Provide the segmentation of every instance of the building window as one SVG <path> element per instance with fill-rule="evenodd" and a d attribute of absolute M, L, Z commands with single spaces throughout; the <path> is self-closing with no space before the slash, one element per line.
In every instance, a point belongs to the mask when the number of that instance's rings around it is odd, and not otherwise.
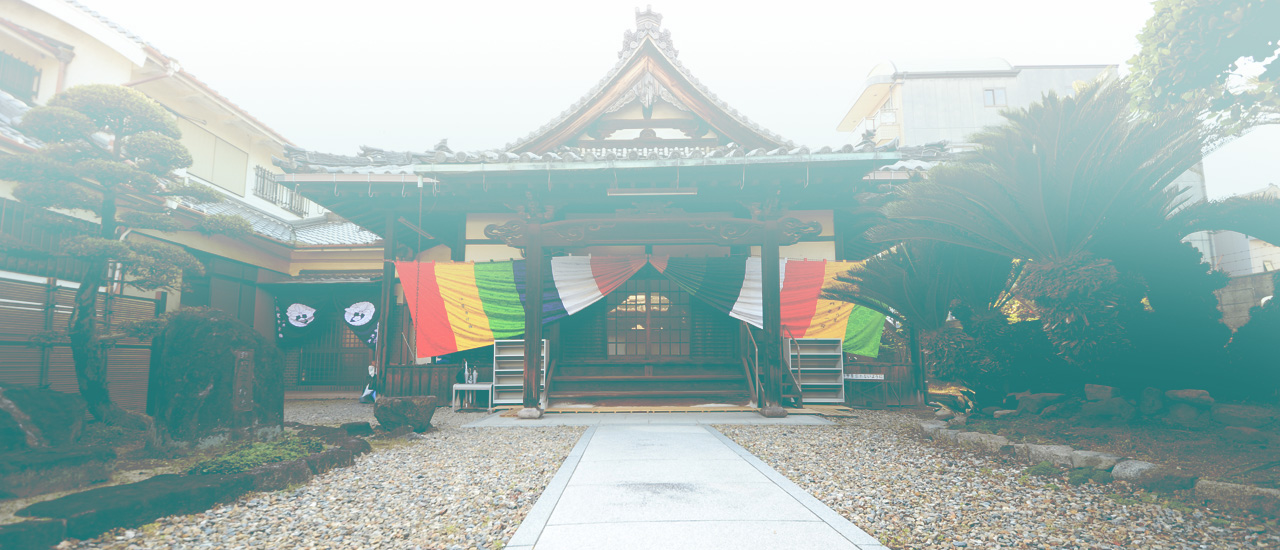
<path fill-rule="evenodd" d="M 33 66 L 23 62 L 5 52 L 0 52 L 0 90 L 7 92 L 23 102 L 30 104 L 34 103 L 36 96 L 41 72 Z"/>
<path fill-rule="evenodd" d="M 1002 88 L 984 89 L 984 105 L 988 107 L 1003 107 L 1007 105 L 1006 89 Z"/>

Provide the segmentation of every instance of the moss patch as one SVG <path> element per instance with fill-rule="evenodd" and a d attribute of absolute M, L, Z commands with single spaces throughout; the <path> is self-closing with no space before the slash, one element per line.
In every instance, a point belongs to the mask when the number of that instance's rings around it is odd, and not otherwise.
<path fill-rule="evenodd" d="M 1049 477 L 1059 475 L 1061 470 L 1052 463 L 1047 460 L 1033 466 L 1026 468 L 1023 472 L 1024 475 L 1043 477 Z"/>
<path fill-rule="evenodd" d="M 266 464 L 298 459 L 322 450 L 324 446 L 320 440 L 312 438 L 302 438 L 292 435 L 286 435 L 274 441 L 247 445 L 229 454 L 197 463 L 188 473 L 195 474 L 225 474 L 242 472 Z"/>
<path fill-rule="evenodd" d="M 1068 482 L 1073 485 L 1079 485 L 1087 483 L 1091 481 L 1100 484 L 1106 484 L 1112 482 L 1112 477 L 1110 473 L 1106 471 L 1093 468 L 1077 468 L 1071 470 L 1068 475 Z"/>

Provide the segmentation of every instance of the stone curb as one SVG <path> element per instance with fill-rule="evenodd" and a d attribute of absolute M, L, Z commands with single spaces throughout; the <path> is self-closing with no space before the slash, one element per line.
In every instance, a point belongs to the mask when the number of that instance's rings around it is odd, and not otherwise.
<path fill-rule="evenodd" d="M 363 439 L 350 437 L 333 442 L 337 447 L 294 460 L 268 464 L 237 474 L 221 476 L 215 475 L 192 475 L 170 476 L 176 478 L 204 478 L 208 486 L 188 490 L 192 506 L 178 510 L 147 510 L 144 502 L 128 507 L 133 509 L 123 521 L 107 519 L 113 515 L 120 515 L 117 510 L 107 510 L 101 513 L 90 510 L 78 512 L 67 518 L 48 518 L 40 513 L 41 505 L 27 515 L 37 519 L 0 526 L 0 550 L 51 548 L 71 536 L 83 540 L 97 536 L 112 529 L 136 527 L 168 515 L 200 513 L 218 504 L 234 500 L 245 494 L 256 491 L 265 492 L 280 490 L 292 484 L 306 483 L 313 477 L 335 469 L 354 465 L 354 457 L 371 451 L 371 445 Z M 130 487 L 149 480 L 130 484 L 104 487 L 37 504 L 53 503 L 89 492 L 128 492 Z M 149 500 L 156 495 L 143 495 L 143 500 Z"/>
<path fill-rule="evenodd" d="M 1047 461 L 1063 468 L 1078 468 L 1089 467 L 1111 472 L 1114 479 L 1128 482 L 1150 490 L 1163 491 L 1194 489 L 1196 496 L 1227 509 L 1280 517 L 1280 490 L 1202 479 L 1189 472 L 1107 453 L 1078 450 L 1066 445 L 1044 445 L 1011 443 L 1004 437 L 980 432 L 952 430 L 946 422 L 933 420 L 918 422 L 919 433 L 924 437 L 981 453 L 1009 457 L 1033 465 Z"/>

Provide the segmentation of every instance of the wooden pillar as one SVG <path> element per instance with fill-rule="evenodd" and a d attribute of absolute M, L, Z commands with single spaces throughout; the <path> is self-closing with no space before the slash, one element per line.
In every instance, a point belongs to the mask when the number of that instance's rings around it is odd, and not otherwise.
<path fill-rule="evenodd" d="M 917 387 L 913 389 L 918 394 L 911 405 L 918 406 L 928 403 L 928 394 L 927 379 L 923 363 L 919 334 L 919 330 L 912 324 L 908 324 L 909 345 L 911 358 L 912 367 L 917 378 Z"/>
<path fill-rule="evenodd" d="M 395 236 L 396 218 L 394 214 L 388 213 L 386 217 L 386 230 L 384 238 L 384 260 L 378 316 L 378 338 L 375 345 L 374 364 L 376 369 L 375 388 L 380 395 L 386 392 L 388 368 L 390 364 L 396 335 L 390 334 L 391 312 L 394 301 L 394 287 L 396 282 L 395 259 L 396 240 Z"/>
<path fill-rule="evenodd" d="M 523 408 L 517 415 L 521 418 L 539 418 L 542 412 L 540 408 L 539 381 L 542 366 L 541 355 L 543 299 L 543 255 L 542 238 L 539 222 L 530 222 L 526 230 L 525 262 L 526 288 L 524 354 Z"/>
<path fill-rule="evenodd" d="M 785 417 L 787 413 L 781 406 L 781 391 L 783 382 L 788 374 L 783 371 L 785 367 L 782 356 L 783 336 L 781 328 L 780 286 L 781 282 L 779 241 L 780 237 L 779 223 L 775 220 L 765 221 L 763 244 L 761 248 L 763 323 L 764 337 L 760 344 L 762 348 L 761 371 L 768 374 L 764 381 L 764 401 L 761 405 L 761 415 L 768 417 Z"/>

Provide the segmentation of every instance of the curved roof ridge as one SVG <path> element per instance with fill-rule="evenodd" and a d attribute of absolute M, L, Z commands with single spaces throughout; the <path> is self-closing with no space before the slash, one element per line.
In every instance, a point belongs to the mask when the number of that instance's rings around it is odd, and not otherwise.
<path fill-rule="evenodd" d="M 716 107 L 744 126 L 776 143 L 794 148 L 794 143 L 751 120 L 722 100 L 689 71 L 680 60 L 669 30 L 661 27 L 662 16 L 648 7 L 643 11 L 636 9 L 636 30 L 624 30 L 622 47 L 618 54 L 618 61 L 588 92 L 553 119 L 523 137 L 505 145 L 505 151 L 514 151 L 535 140 L 564 123 L 586 104 L 597 97 L 608 83 L 614 80 L 631 59 L 640 52 L 645 41 L 652 43 L 661 54 L 665 56 L 675 69 Z"/>

